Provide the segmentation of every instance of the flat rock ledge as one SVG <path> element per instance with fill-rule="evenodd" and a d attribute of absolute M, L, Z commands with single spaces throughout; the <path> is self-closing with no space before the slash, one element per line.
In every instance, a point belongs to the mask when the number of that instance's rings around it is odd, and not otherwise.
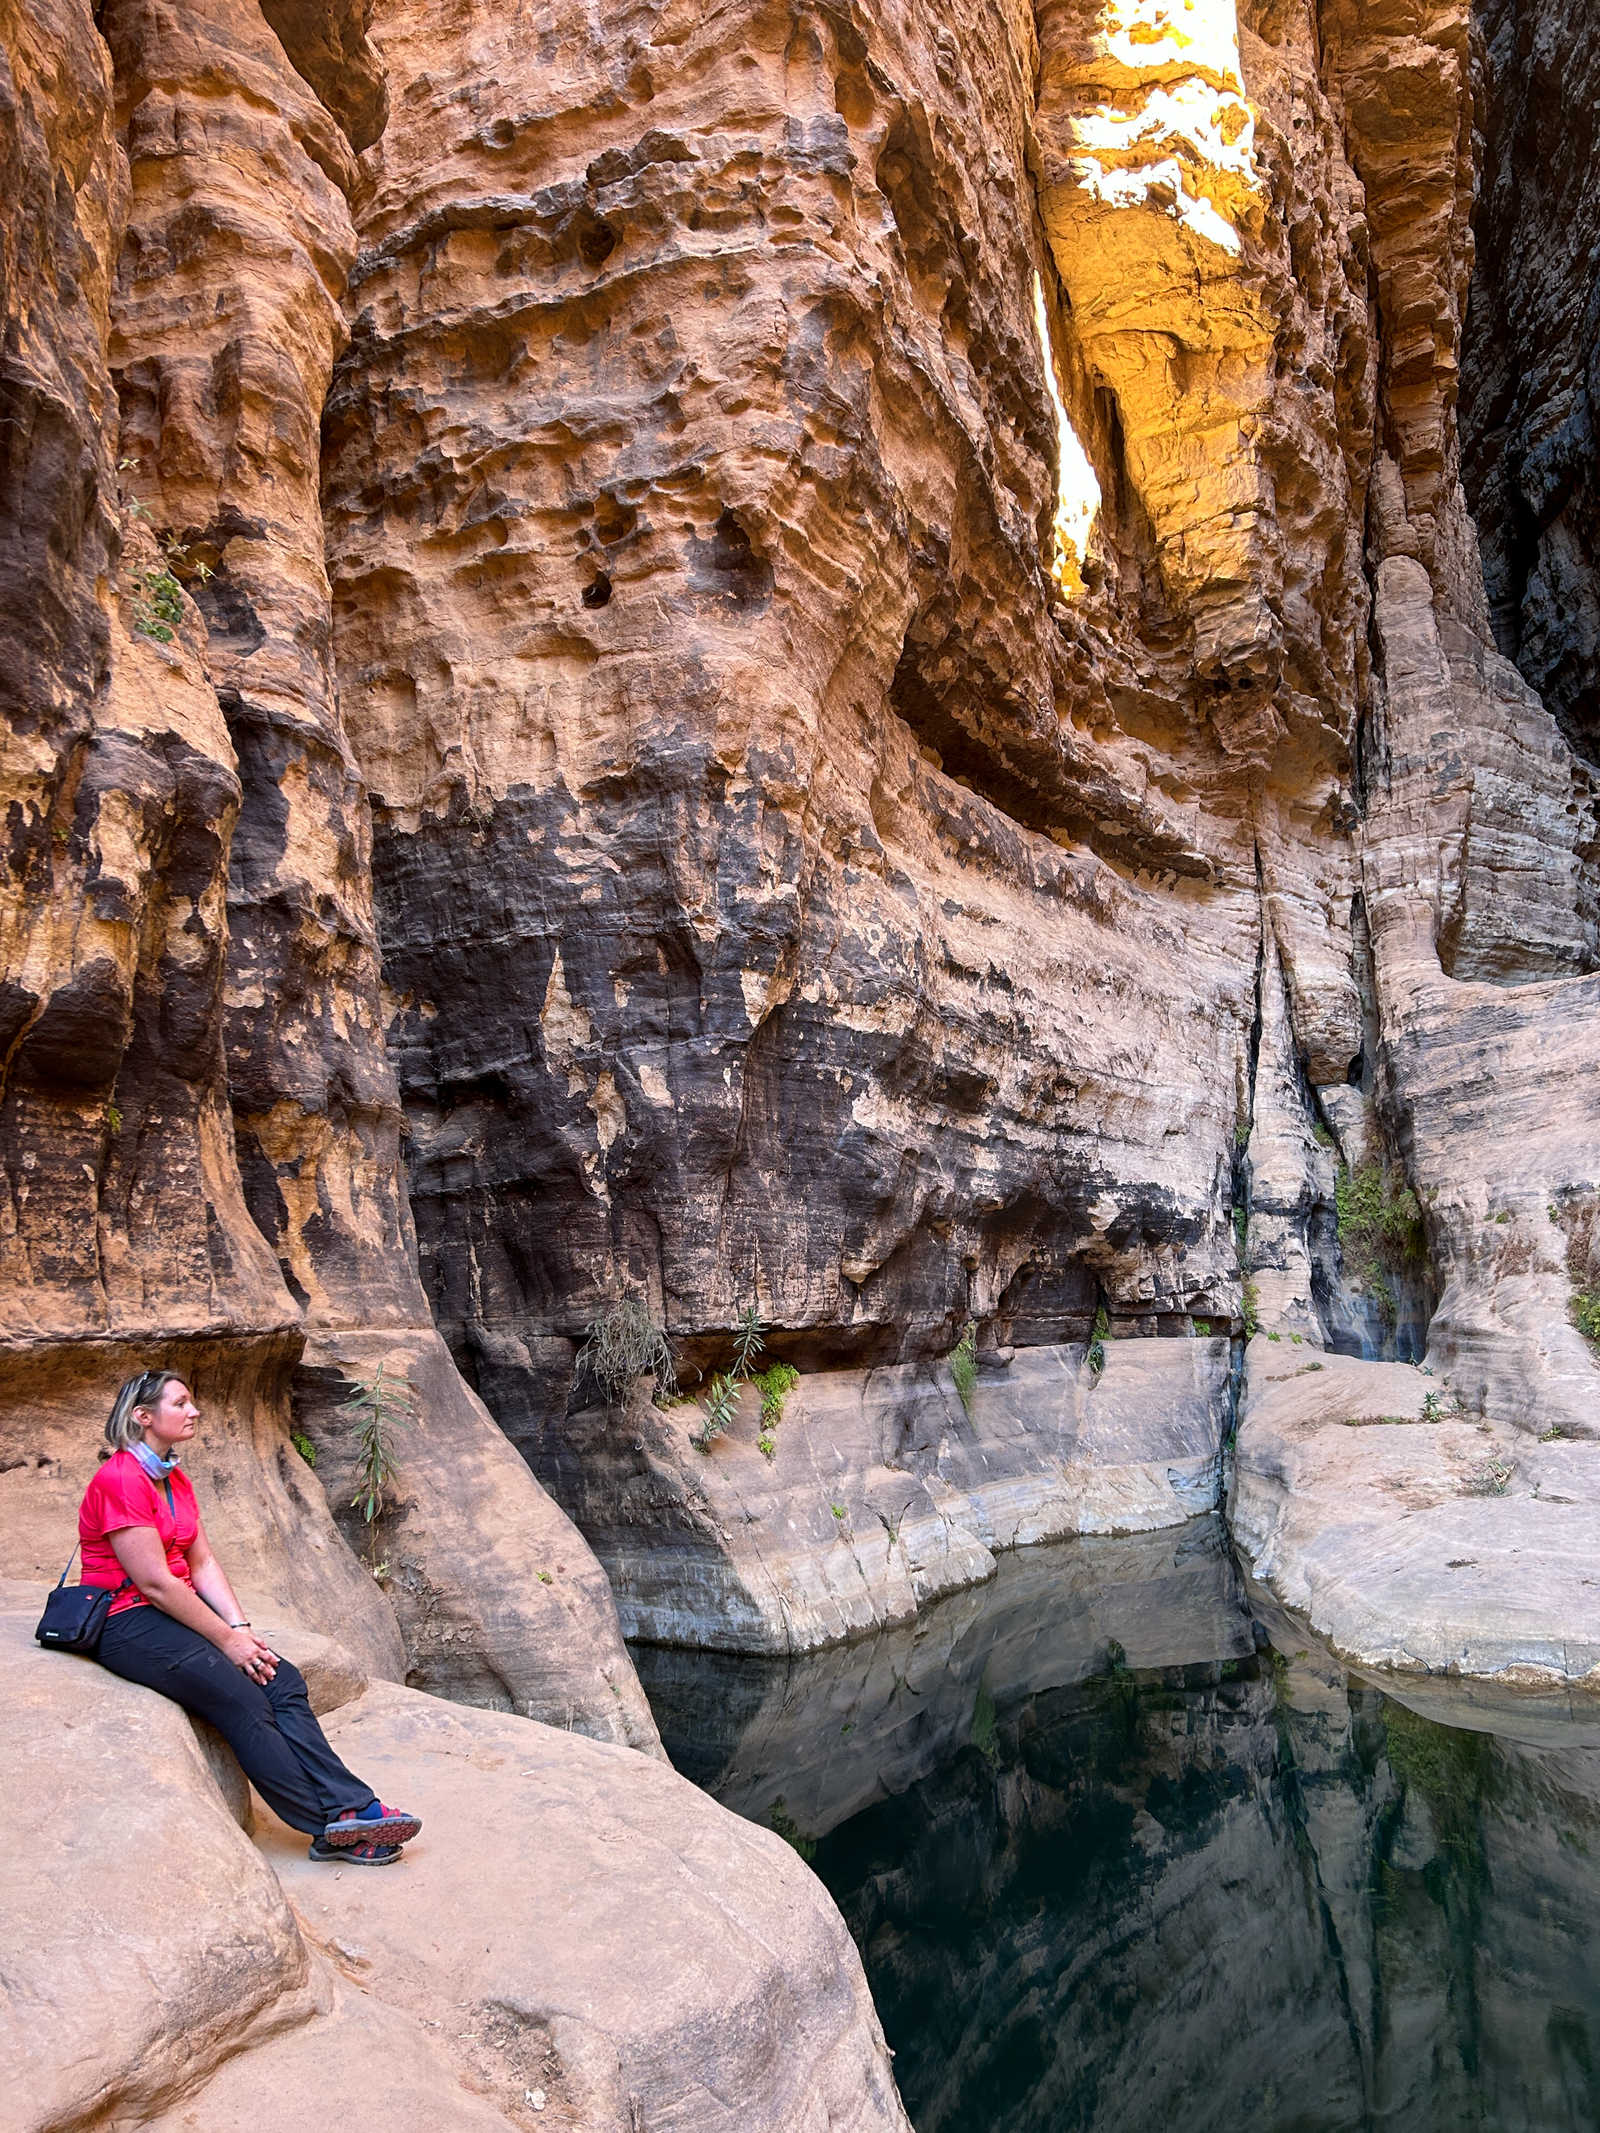
<path fill-rule="evenodd" d="M 692 1442 L 704 1416 L 697 1404 L 588 1411 L 569 1418 L 561 1445 L 530 1450 L 540 1477 L 574 1518 L 611 1578 L 625 1635 L 638 1642 L 773 1655 L 808 1653 L 910 1621 L 929 1601 L 990 1579 L 1000 1551 L 1074 1536 L 1140 1533 L 1178 1525 L 1218 1506 L 1229 1408 L 1229 1342 L 1223 1337 L 1108 1340 L 1102 1370 L 1090 1369 L 1084 1344 L 1020 1348 L 1005 1362 L 982 1364 L 968 1406 L 959 1397 L 947 1363 L 807 1373 L 787 1398 L 780 1423 L 765 1425 L 752 1387 L 727 1433 L 703 1451 Z"/>
<path fill-rule="evenodd" d="M 1250 1342 L 1229 1498 L 1234 1540 L 1254 1576 L 1349 1666 L 1393 1680 L 1394 1693 L 1442 1718 L 1540 1726 L 1547 1720 L 1600 1727 L 1600 1442 L 1540 1438 L 1506 1421 L 1461 1415 L 1448 1381 L 1412 1365 L 1359 1361 L 1261 1334 Z"/>
<path fill-rule="evenodd" d="M 303 1839 L 253 1802 L 254 1841 L 238 1824 L 189 1723 L 175 1707 L 82 1661 L 39 1651 L 30 1640 L 38 1605 L 0 1613 L 0 1702 L 12 1820 L 26 1835 L 0 1862 L 0 1909 L 7 1921 L 6 1994 L 0 2004 L 0 2133 L 245 2133 L 269 2120 L 274 2133 L 382 2125 L 393 2133 L 532 2133 L 910 2133 L 856 1951 L 826 1892 L 783 1840 L 730 1814 L 654 1758 L 515 1716 L 457 1705 L 388 1682 L 352 1680 L 351 1663 L 285 1626 L 284 1647 L 307 1658 L 331 1737 L 355 1768 L 424 1815 L 424 1835 L 386 1870 L 312 1865 Z"/>

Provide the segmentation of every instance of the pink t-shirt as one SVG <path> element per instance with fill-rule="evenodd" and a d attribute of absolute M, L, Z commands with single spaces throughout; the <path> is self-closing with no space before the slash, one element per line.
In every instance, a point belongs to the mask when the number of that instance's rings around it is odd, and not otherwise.
<path fill-rule="evenodd" d="M 172 1506 L 169 1510 L 166 1486 L 153 1481 L 130 1450 L 109 1456 L 89 1483 L 80 1508 L 81 1573 L 84 1584 L 114 1589 L 126 1576 L 108 1539 L 113 1532 L 133 1526 L 153 1527 L 160 1537 L 171 1573 L 194 1588 L 186 1551 L 195 1541 L 200 1523 L 193 1488 L 180 1468 L 171 1473 Z M 112 1600 L 111 1613 L 149 1604 L 139 1592 L 133 1589 Z"/>

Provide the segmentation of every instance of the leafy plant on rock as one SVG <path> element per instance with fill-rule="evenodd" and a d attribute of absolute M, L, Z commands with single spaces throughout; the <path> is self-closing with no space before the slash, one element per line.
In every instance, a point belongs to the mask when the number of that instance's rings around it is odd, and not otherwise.
<path fill-rule="evenodd" d="M 1463 1485 L 1467 1494 L 1502 1496 L 1508 1493 L 1515 1471 L 1514 1463 L 1500 1455 L 1493 1455 L 1467 1477 Z"/>
<path fill-rule="evenodd" d="M 952 1379 L 965 1411 L 970 1415 L 977 1379 L 976 1326 L 969 1318 L 955 1347 L 948 1358 Z"/>
<path fill-rule="evenodd" d="M 705 1405 L 702 1424 L 691 1440 L 699 1450 L 708 1451 L 713 1441 L 727 1430 L 737 1413 L 739 1384 L 729 1373 L 720 1373 L 712 1379 Z"/>
<path fill-rule="evenodd" d="M 1426 1239 L 1421 1208 L 1414 1191 L 1375 1162 L 1348 1169 L 1341 1166 L 1334 1182 L 1337 1231 L 1344 1264 L 1350 1276 L 1375 1298 L 1385 1323 L 1392 1327 L 1397 1315 L 1394 1279 L 1421 1269 L 1426 1264 Z"/>
<path fill-rule="evenodd" d="M 741 1313 L 734 1327 L 734 1358 L 729 1370 L 712 1378 L 701 1428 L 690 1439 L 700 1451 L 709 1451 L 714 1440 L 725 1432 L 736 1416 L 741 1385 L 752 1379 L 754 1362 L 764 1350 L 765 1327 L 754 1305 Z M 788 1385 L 783 1384 L 777 1392 L 774 1405 L 770 1405 L 766 1389 L 762 1394 L 762 1420 L 777 1420 Z M 790 1382 L 797 1382 L 798 1374 L 785 1365 L 775 1364 L 764 1377 L 777 1381 L 780 1373 L 787 1371 Z M 757 1445 L 769 1459 L 773 1455 L 765 1440 L 771 1433 L 766 1431 Z M 753 1379 L 758 1386 L 764 1386 L 764 1378 Z"/>
<path fill-rule="evenodd" d="M 369 1551 L 376 1575 L 377 1523 L 389 1508 L 397 1469 L 393 1433 L 396 1426 L 415 1419 L 415 1401 L 404 1379 L 389 1377 L 381 1364 L 370 1381 L 359 1380 L 337 1412 L 357 1425 L 357 1486 L 349 1507 L 360 1512 L 369 1532 Z"/>
<path fill-rule="evenodd" d="M 775 1361 L 766 1371 L 754 1375 L 752 1382 L 761 1397 L 761 1415 L 763 1422 L 775 1425 L 781 1421 L 784 1405 L 789 1394 L 799 1382 L 800 1373 L 790 1364 Z"/>
<path fill-rule="evenodd" d="M 1110 1336 L 1109 1321 L 1103 1301 L 1097 1307 L 1092 1327 L 1086 1358 L 1091 1374 L 1097 1379 L 1105 1367 L 1106 1355 L 1106 1342 Z"/>
<path fill-rule="evenodd" d="M 732 1375 L 739 1381 L 752 1376 L 754 1361 L 764 1350 L 764 1326 L 755 1307 L 751 1306 L 741 1314 L 734 1329 L 735 1347 Z"/>

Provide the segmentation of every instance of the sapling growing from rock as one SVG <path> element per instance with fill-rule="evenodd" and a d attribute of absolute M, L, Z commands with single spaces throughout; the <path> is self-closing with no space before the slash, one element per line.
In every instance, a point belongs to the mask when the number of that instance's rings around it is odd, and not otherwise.
<path fill-rule="evenodd" d="M 1106 1342 L 1109 1337 L 1109 1320 L 1103 1301 L 1097 1307 L 1091 1331 L 1086 1360 L 1092 1376 L 1098 1378 L 1106 1365 Z"/>
<path fill-rule="evenodd" d="M 390 1506 L 391 1487 L 397 1470 L 392 1431 L 396 1424 L 415 1419 L 415 1402 L 405 1379 L 389 1377 L 381 1363 L 370 1381 L 357 1380 L 349 1397 L 340 1406 L 337 1412 L 358 1424 L 357 1486 L 349 1507 L 360 1512 L 368 1528 L 370 1561 L 375 1576 L 381 1576 L 383 1567 L 376 1562 L 377 1523 Z"/>

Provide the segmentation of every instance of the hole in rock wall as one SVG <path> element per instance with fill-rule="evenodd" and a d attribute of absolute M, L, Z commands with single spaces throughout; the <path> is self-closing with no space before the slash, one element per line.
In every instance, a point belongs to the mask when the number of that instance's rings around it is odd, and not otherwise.
<path fill-rule="evenodd" d="M 1033 311 L 1045 378 L 1055 417 L 1058 448 L 1056 507 L 1053 520 L 1052 576 L 1063 592 L 1072 595 L 1084 592 L 1083 563 L 1101 502 L 1100 483 L 1070 419 L 1060 387 L 1042 278 L 1036 270 L 1032 279 Z"/>

